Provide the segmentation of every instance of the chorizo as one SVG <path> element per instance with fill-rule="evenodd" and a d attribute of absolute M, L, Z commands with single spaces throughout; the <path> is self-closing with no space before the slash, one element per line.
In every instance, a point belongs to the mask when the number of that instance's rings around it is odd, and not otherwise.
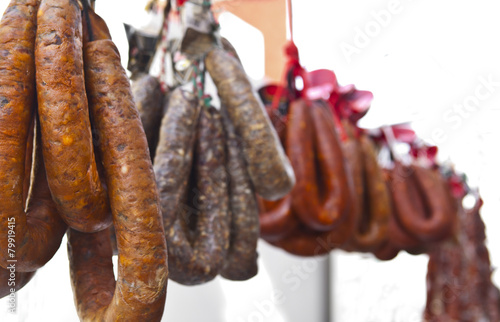
<path fill-rule="evenodd" d="M 353 127 L 348 120 L 341 120 L 337 127 L 341 143 L 342 152 L 346 160 L 346 169 L 352 180 L 354 188 L 352 196 L 353 200 L 352 205 L 354 207 L 353 211 L 359 220 L 354 231 L 351 239 L 343 247 L 344 250 L 349 251 L 356 251 L 358 250 L 354 242 L 356 231 L 367 231 L 367 224 L 365 216 L 366 212 L 364 172 L 362 152 L 358 138 L 357 138 Z"/>
<path fill-rule="evenodd" d="M 287 236 L 276 241 L 270 242 L 275 246 L 281 248 L 289 253 L 300 256 L 317 256 L 326 254 L 335 249 L 343 247 L 349 240 L 358 221 L 357 217 L 353 214 L 350 213 L 341 220 L 336 227 L 329 231 L 315 231 L 303 225 L 299 225 L 296 229 L 289 233 Z M 349 190 L 353 192 L 352 183 L 350 183 Z M 293 212 L 292 208 L 292 216 L 296 216 Z"/>
<path fill-rule="evenodd" d="M 166 242 L 162 222 L 160 202 L 153 169 L 149 154 L 146 138 L 139 115 L 134 103 L 127 75 L 122 67 L 118 50 L 110 39 L 97 39 L 87 43 L 84 48 L 85 62 L 85 80 L 91 113 L 95 128 L 103 136 L 97 148 L 105 170 L 104 177 L 107 187 L 118 249 L 118 276 L 115 284 L 109 262 L 112 255 L 108 230 L 90 234 L 86 234 L 73 230 L 69 235 L 69 252 L 72 282 L 79 315 L 82 321 L 106 320 L 135 321 L 142 319 L 149 321 L 160 321 L 164 309 L 168 276 Z M 94 265 L 87 258 L 97 258 L 105 267 Z M 102 245 L 102 250 L 94 245 Z"/>
<path fill-rule="evenodd" d="M 197 128 L 193 165 L 191 171 L 192 183 L 182 201 L 187 206 L 184 210 L 182 204 L 177 208 L 173 208 L 175 217 L 169 219 L 165 226 L 169 245 L 169 260 L 170 278 L 179 283 L 186 285 L 200 284 L 212 280 L 222 269 L 229 245 L 229 224 L 227 178 L 225 168 L 225 140 L 219 113 L 212 107 L 202 107 Z M 169 171 L 178 171 L 174 167 Z M 169 110 L 176 107 L 170 105 Z"/>
<path fill-rule="evenodd" d="M 353 230 L 357 221 L 355 216 L 346 216 L 335 228 L 329 231 L 323 232 L 314 231 L 304 226 L 300 226 L 289 234 L 290 235 L 275 242 L 270 243 L 292 254 L 300 256 L 317 256 L 327 254 L 334 249 L 342 247 L 349 239 L 352 235 Z"/>
<path fill-rule="evenodd" d="M 160 128 L 159 141 L 156 151 L 154 162 L 154 168 L 161 201 L 163 218 L 167 236 L 168 238 L 169 229 L 173 224 L 176 219 L 177 211 L 181 206 L 186 193 L 193 160 L 193 149 L 196 137 L 196 129 L 201 109 L 197 98 L 191 93 L 177 87 L 171 94 L 168 103 L 169 107 L 166 113 L 162 119 L 162 123 Z"/>
<path fill-rule="evenodd" d="M 71 229 L 67 233 L 68 243 L 67 247 L 70 264 L 70 276 L 73 289 L 77 313 L 82 321 L 94 321 L 99 320 L 103 321 L 116 320 L 116 314 L 108 313 L 109 317 L 105 313 L 110 310 L 105 309 L 112 304 L 113 296 L 115 292 L 116 286 L 112 260 L 113 252 L 108 229 L 94 233 L 84 233 Z"/>
<path fill-rule="evenodd" d="M 34 47 L 36 28 L 36 15 L 39 1 L 13 0 L 9 5 L 0 23 L 0 81 L 0 170 L 0 189 L 2 196 L 0 207 L 0 220 L 4 223 L 0 229 L 0 249 L 6 250 L 0 257 L 0 266 L 6 268 L 12 259 L 7 252 L 8 240 L 7 236 L 13 236 L 15 240 L 15 247 L 16 272 L 35 271 L 51 259 L 59 247 L 67 226 L 60 218 L 48 189 L 43 161 L 40 152 L 40 145 L 33 143 L 34 111 L 36 105 L 35 99 L 35 74 Z M 32 166 L 35 172 L 31 195 L 28 195 Z M 33 149 L 39 150 L 30 165 Z M 8 223 L 14 223 L 13 232 L 9 235 L 9 227 Z M 39 140 L 40 135 L 36 133 L 35 137 Z M 28 203 L 25 211 L 26 199 Z"/>
<path fill-rule="evenodd" d="M 34 136 L 34 144 L 33 170 L 34 175 L 32 187 L 30 188 L 31 192 L 28 196 L 26 215 L 23 211 L 15 216 L 16 228 L 20 226 L 20 232 L 16 232 L 16 257 L 17 261 L 16 270 L 20 272 L 33 271 L 41 267 L 51 259 L 59 248 L 63 237 L 68 227 L 60 217 L 51 196 L 47 181 L 44 163 L 41 148 L 40 131 L 38 126 Z"/>
<path fill-rule="evenodd" d="M 235 280 L 246 280 L 251 278 L 256 275 L 258 271 L 257 260 L 258 255 L 256 249 L 259 236 L 259 210 L 254 190 L 249 178 L 245 162 L 241 154 L 241 143 L 234 131 L 234 127 L 224 109 L 221 114 L 225 130 L 227 163 L 226 168 L 229 181 L 228 185 L 229 205 L 230 218 L 231 222 L 230 229 L 230 237 L 229 248 L 220 275 L 228 279 Z"/>
<path fill-rule="evenodd" d="M 367 135 L 361 134 L 359 140 L 363 158 L 365 199 L 366 206 L 361 214 L 366 222 L 366 226 L 355 230 L 353 236 L 352 240 L 356 248 L 360 251 L 370 251 L 378 248 L 387 238 L 388 223 L 391 210 L 389 195 L 382 171 L 378 164 L 375 145 Z"/>
<path fill-rule="evenodd" d="M 400 184 L 398 181 L 404 179 L 401 179 L 409 174 L 401 172 L 403 168 L 394 168 L 385 172 L 386 184 L 391 197 L 392 213 L 389 219 L 388 228 L 388 234 L 390 243 L 399 249 L 408 251 L 420 249 L 424 248 L 424 243 L 404 229 L 399 220 L 398 208 L 395 204 L 396 200 L 395 194 L 399 193 L 398 188 Z M 414 206 L 417 211 L 423 212 L 424 206 L 419 198 L 414 201 Z M 416 193 L 414 185 L 408 185 L 408 190 L 412 193 Z"/>
<path fill-rule="evenodd" d="M 351 192 L 349 187 L 344 159 L 333 123 L 332 113 L 321 105 L 313 103 L 310 108 L 304 100 L 295 100 L 290 107 L 287 135 L 287 152 L 296 174 L 297 181 L 292 193 L 292 209 L 303 223 L 313 229 L 320 231 L 327 231 L 332 229 L 347 216 L 351 210 Z"/>
<path fill-rule="evenodd" d="M 205 60 L 205 65 L 217 88 L 222 105 L 226 107 L 230 118 L 235 127 L 236 134 L 242 138 L 242 151 L 248 167 L 248 172 L 257 193 L 265 199 L 274 200 L 281 198 L 291 190 L 295 181 L 293 170 L 279 142 L 278 138 L 262 105 L 254 93 L 242 67 L 236 59 L 221 49 L 217 48 L 208 53 Z"/>
<path fill-rule="evenodd" d="M 454 216 L 453 209 L 450 202 L 447 189 L 438 171 L 415 165 L 410 166 L 410 176 L 397 181 L 396 179 L 393 194 L 399 220 L 405 229 L 419 239 L 425 242 L 432 242 L 442 240 L 448 236 L 452 231 L 454 220 Z M 424 211 L 419 211 L 414 208 L 418 198 L 422 200 L 425 207 Z M 409 186 L 413 184 L 417 189 L 417 193 L 411 193 Z M 396 171 L 403 166 L 398 162 L 395 163 Z"/>
<path fill-rule="evenodd" d="M 44 155 L 49 186 L 52 196 L 63 219 L 72 228 L 86 232 L 101 230 L 109 226 L 111 222 L 108 199 L 98 173 L 94 153 L 83 69 L 82 26 L 81 12 L 77 0 L 41 0 L 38 15 L 35 51 L 36 82 Z"/>

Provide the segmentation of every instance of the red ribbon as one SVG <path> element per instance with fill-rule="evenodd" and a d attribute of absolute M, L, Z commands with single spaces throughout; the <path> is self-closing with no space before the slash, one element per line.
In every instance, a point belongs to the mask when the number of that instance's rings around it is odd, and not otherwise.
<path fill-rule="evenodd" d="M 281 100 L 285 90 L 285 87 L 293 89 L 293 93 L 289 93 L 287 94 L 295 97 L 288 97 L 288 99 L 297 99 L 298 97 L 302 97 L 302 93 L 303 93 L 307 85 L 307 81 L 305 75 L 306 74 L 304 68 L 300 65 L 298 50 L 296 46 L 293 41 L 288 41 L 284 47 L 285 54 L 287 60 L 284 69 L 283 78 L 283 86 L 277 86 L 277 89 L 272 101 L 272 109 L 278 108 L 280 100 Z M 304 84 L 304 88 L 301 90 L 297 90 L 295 87 L 295 81 L 297 77 L 302 77 Z"/>

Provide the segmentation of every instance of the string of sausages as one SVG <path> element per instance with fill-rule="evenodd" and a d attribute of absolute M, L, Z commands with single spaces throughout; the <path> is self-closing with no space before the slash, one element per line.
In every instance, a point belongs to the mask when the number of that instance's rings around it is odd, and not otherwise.
<path fill-rule="evenodd" d="M 430 254 L 428 303 L 425 314 L 427 321 L 440 321 L 443 315 L 462 320 L 498 319 L 498 290 L 491 284 L 489 259 L 484 243 L 484 227 L 479 216 L 479 202 L 468 212 L 461 205 L 464 190 L 456 191 L 457 174 L 435 162 L 431 147 L 420 145 L 418 140 L 403 141 L 411 146 L 413 155 L 401 157 L 394 150 L 396 127 L 364 131 L 356 123 L 368 110 L 372 94 L 347 86 L 339 86 L 334 75 L 324 72 L 306 73 L 299 64 L 297 48 L 292 43 L 287 46 L 288 61 L 284 87 L 270 86 L 260 91 L 265 108 L 252 88 L 234 48 L 216 33 L 217 25 L 210 10 L 210 2 L 196 1 L 201 18 L 212 23 L 209 33 L 186 26 L 179 47 L 169 53 L 189 64 L 187 80 L 167 89 L 147 71 L 150 62 L 141 61 L 143 68 L 134 68 L 130 81 L 120 63 L 120 56 L 105 23 L 84 0 L 11 0 L 0 24 L 0 222 L 12 224 L 0 226 L 0 262 L 0 298 L 12 292 L 5 281 L 15 275 L 14 291 L 23 287 L 53 256 L 67 233 L 71 280 L 78 314 L 82 321 L 148 320 L 159 321 L 163 315 L 168 278 L 185 285 L 204 284 L 219 275 L 230 280 L 248 280 L 257 274 L 257 243 L 259 236 L 273 245 L 299 256 L 320 256 L 336 249 L 372 253 L 381 260 L 391 260 L 401 251 Z M 442 304 L 443 291 L 450 288 L 440 274 L 454 276 L 472 295 Z M 204 86 L 206 77 L 214 83 L 221 107 L 213 107 Z M 326 77 L 333 89 L 326 95 L 313 94 L 318 82 Z M 114 278 L 112 255 L 118 255 L 118 276 Z M 390 156 L 381 167 L 380 154 L 388 150 Z M 305 87 L 297 89 L 296 78 L 301 77 Z M 474 247 L 472 256 L 459 257 Z"/>
<path fill-rule="evenodd" d="M 443 321 L 500 321 L 500 293 L 498 289 L 492 282 L 491 278 L 492 270 L 488 251 L 485 245 L 485 227 L 480 215 L 480 209 L 482 205 L 482 200 L 477 194 L 474 206 L 465 210 L 459 198 L 457 205 L 458 222 L 453 234 L 449 239 L 429 251 L 429 259 L 427 277 L 427 299 L 424 314 L 424 321 L 428 322 Z"/>
<path fill-rule="evenodd" d="M 0 168 L 2 199 L 0 207 L 0 220 L 11 225 L 2 225 L 0 246 L 1 296 L 11 293 L 6 279 L 12 277 L 12 266 L 15 271 L 15 291 L 24 286 L 38 269 L 50 260 L 59 247 L 63 236 L 67 232 L 71 279 L 78 313 L 82 321 L 107 320 L 160 320 L 163 313 L 168 275 L 166 240 L 161 218 L 160 202 L 145 134 L 131 92 L 128 78 L 121 65 L 119 53 L 112 41 L 105 23 L 88 7 L 88 3 L 74 0 L 12 0 L 0 21 L 0 141 L 1 147 Z M 109 228 L 112 224 L 116 233 L 118 260 L 118 275 L 115 280 L 112 264 L 112 252 Z"/>
<path fill-rule="evenodd" d="M 339 86 L 333 72 L 324 70 L 305 72 L 298 62 L 298 52 L 290 50 L 294 44 L 289 44 L 284 48 L 287 55 L 293 54 L 296 64 L 287 64 L 284 86 L 271 84 L 260 89 L 260 95 L 294 169 L 297 183 L 289 194 L 277 201 L 259 200 L 261 237 L 270 244 L 297 256 L 319 256 L 336 249 L 359 252 L 370 252 L 379 260 L 392 260 L 401 250 L 413 254 L 428 254 L 427 301 L 423 321 L 500 321 L 500 293 L 491 280 L 492 269 L 485 243 L 484 225 L 478 213 L 482 200 L 475 194 L 476 204 L 472 209 L 465 209 L 462 202 L 465 196 L 473 195 L 466 183 L 465 178 L 448 165 L 439 165 L 436 158 L 437 147 L 425 145 L 406 124 L 368 130 L 359 128 L 356 123 L 367 112 L 372 94 L 357 90 L 352 86 Z M 404 156 L 393 147 L 404 144 L 410 152 Z M 296 89 L 296 77 L 303 78 L 304 89 Z"/>
<path fill-rule="evenodd" d="M 370 130 L 361 129 L 357 124 L 360 118 L 367 113 L 372 97 L 372 93 L 357 90 L 354 86 L 340 86 L 333 72 L 325 70 L 307 72 L 300 66 L 297 49 L 291 41 L 285 47 L 287 60 L 283 85 L 267 85 L 259 91 L 267 107 L 267 111 L 293 167 L 296 177 L 296 184 L 290 193 L 277 201 L 259 200 L 261 236 L 264 240 L 293 254 L 301 256 L 313 256 L 325 254 L 335 249 L 342 249 L 347 251 L 370 252 L 380 259 L 387 260 L 394 258 L 402 249 L 413 254 L 422 253 L 432 245 L 446 239 L 451 233 L 456 220 L 456 212 L 447 178 L 441 173 L 445 170 L 424 152 L 432 148 L 422 145 L 413 132 L 409 140 L 398 140 L 397 128 L 388 127 Z M 413 155 L 401 156 L 394 152 L 394 144 L 406 144 L 413 150 Z M 380 154 L 384 151 L 388 153 L 383 167 L 379 164 Z M 297 78 L 302 78 L 303 88 L 297 88 Z"/>
<path fill-rule="evenodd" d="M 277 199 L 289 192 L 295 180 L 293 171 L 262 105 L 253 90 L 234 49 L 228 41 L 211 32 L 207 33 L 185 25 L 180 40 L 165 39 L 171 44 L 181 44 L 181 47 L 160 44 L 160 48 L 168 47 L 174 67 L 189 64 L 181 81 L 171 85 L 165 96 L 165 103 L 163 109 L 152 98 L 158 91 L 156 77 L 150 76 L 147 70 L 134 78 L 132 85 L 146 133 L 154 133 L 148 141 L 154 157 L 154 168 L 161 201 L 162 211 L 168 249 L 170 279 L 185 285 L 194 285 L 208 282 L 218 275 L 231 280 L 247 280 L 257 274 L 257 243 L 259 236 L 259 222 L 256 192 L 267 199 Z M 188 10 L 198 10 L 199 15 L 189 19 L 209 19 L 216 29 L 216 22 L 212 20 L 209 2 L 195 2 L 197 9 L 179 7 L 181 18 L 192 13 Z M 209 77 L 216 86 L 217 92 L 209 94 L 218 96 L 221 103 L 220 109 L 211 106 L 211 96 L 205 92 L 205 81 Z M 148 121 L 161 119 L 160 125 Z"/>

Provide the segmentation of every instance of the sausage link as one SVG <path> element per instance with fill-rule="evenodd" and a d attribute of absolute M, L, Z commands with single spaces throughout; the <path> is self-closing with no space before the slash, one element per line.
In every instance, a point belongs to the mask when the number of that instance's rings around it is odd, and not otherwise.
<path fill-rule="evenodd" d="M 112 302 L 116 287 L 112 258 L 113 252 L 108 229 L 94 233 L 84 233 L 71 229 L 67 233 L 68 244 L 67 246 L 70 265 L 70 276 L 74 294 L 77 313 L 82 321 L 111 321 L 111 315 L 108 317 L 105 313 L 107 308 Z"/>
<path fill-rule="evenodd" d="M 163 96 L 158 79 L 148 74 L 141 74 L 138 78 L 132 80 L 131 87 L 134 100 L 138 109 L 147 139 L 151 157 L 153 161 L 156 149 L 163 111 Z"/>
<path fill-rule="evenodd" d="M 393 195 L 398 216 L 401 223 L 406 230 L 423 241 L 428 242 L 432 242 L 442 240 L 449 236 L 453 227 L 454 217 L 453 209 L 449 202 L 448 193 L 441 177 L 437 170 L 429 169 L 414 165 L 410 167 L 411 172 L 410 176 L 397 181 L 394 187 Z M 422 212 L 416 212 L 414 206 L 416 198 L 421 198 L 427 208 Z M 415 184 L 418 190 L 418 194 L 410 194 L 409 185 Z M 396 163 L 396 169 L 402 167 L 401 163 Z"/>
<path fill-rule="evenodd" d="M 83 70 L 82 29 L 81 13 L 77 0 L 41 0 L 38 15 L 35 54 L 37 89 L 44 155 L 50 191 L 60 213 L 65 222 L 74 229 L 86 232 L 102 230 L 112 224 L 108 200 L 98 174 L 94 154 Z"/>
<path fill-rule="evenodd" d="M 300 256 L 314 256 L 326 254 L 332 250 L 343 246 L 350 239 L 358 221 L 355 210 L 351 205 L 353 201 L 352 197 L 354 194 L 354 184 L 352 178 L 346 174 L 343 157 L 333 163 L 332 159 L 342 156 L 341 149 L 336 136 L 333 118 L 329 109 L 321 103 L 319 102 L 310 108 L 314 124 L 317 131 L 316 135 L 314 139 L 314 144 L 319 147 L 320 155 L 324 157 L 318 162 L 323 162 L 323 169 L 326 169 L 327 174 L 331 174 L 332 167 L 338 171 L 342 188 L 341 191 L 333 190 L 332 195 L 340 193 L 342 197 L 341 203 L 343 208 L 342 216 L 338 219 L 334 228 L 328 231 L 314 231 L 303 226 L 299 227 L 288 236 L 272 244 L 283 249 L 288 252 Z M 287 142 L 290 142 L 291 131 L 287 131 Z M 299 216 L 296 212 L 292 202 L 292 212 L 295 216 Z M 290 113 L 288 127 L 294 118 Z M 327 143 L 337 142 L 333 147 L 324 144 Z M 331 182 L 325 180 L 330 187 L 334 186 Z M 326 203 L 327 207 L 332 205 Z M 339 169 L 344 169 L 344 171 L 339 171 Z M 321 137 L 319 133 L 323 134 Z M 293 193 L 297 188 L 295 187 Z"/>
<path fill-rule="evenodd" d="M 341 141 L 342 152 L 346 160 L 346 169 L 348 174 L 352 179 L 354 187 L 354 192 L 352 195 L 353 200 L 352 205 L 354 209 L 352 211 L 359 220 L 354 231 L 351 239 L 343 247 L 344 250 L 349 251 L 358 251 L 358 248 L 354 241 L 357 231 L 366 231 L 368 227 L 367 219 L 365 218 L 367 205 L 365 202 L 365 184 L 364 180 L 365 174 L 365 170 L 363 164 L 363 156 L 359 141 L 351 124 L 348 120 L 341 120 L 337 128 L 339 129 L 339 137 Z"/>
<path fill-rule="evenodd" d="M 159 141 L 156 151 L 154 163 L 155 174 L 161 200 L 163 218 L 166 233 L 168 238 L 170 226 L 172 227 L 177 217 L 177 212 L 180 208 L 186 193 L 193 160 L 193 152 L 196 136 L 196 129 L 201 109 L 197 99 L 193 94 L 178 88 L 171 93 L 168 103 L 169 107 L 163 118 L 160 130 Z"/>
<path fill-rule="evenodd" d="M 388 234 L 387 235 L 389 217 L 391 212 L 391 207 L 388 190 L 384 180 L 382 171 L 378 164 L 375 146 L 368 136 L 362 134 L 359 139 L 363 157 L 364 167 L 364 184 L 366 192 L 366 197 L 365 201 L 366 207 L 363 213 L 364 219 L 367 223 L 365 229 L 361 230 L 355 230 L 352 240 L 356 248 L 360 251 L 371 251 L 376 249 L 387 240 Z"/>
<path fill-rule="evenodd" d="M 35 152 L 32 165 L 34 174 L 33 183 L 30 189 L 32 193 L 28 196 L 26 215 L 23 211 L 16 216 L 16 226 L 21 225 L 27 228 L 24 234 L 16 234 L 16 260 L 17 258 L 16 270 L 20 272 L 33 271 L 45 265 L 54 255 L 59 248 L 63 237 L 68 227 L 60 217 L 51 196 L 47 181 L 44 163 L 41 148 L 40 129 L 37 127 L 34 137 L 33 147 Z M 31 175 L 27 172 L 26 176 Z"/>
<path fill-rule="evenodd" d="M 326 254 L 334 249 L 342 247 L 347 242 L 351 236 L 357 220 L 354 216 L 347 216 L 332 231 L 322 232 L 313 231 L 303 226 L 299 227 L 288 236 L 271 244 L 281 248 L 292 254 L 300 256 L 317 256 Z"/>
<path fill-rule="evenodd" d="M 38 1 L 12 0 L 6 10 L 0 23 L 0 166 L 0 189 L 1 193 L 0 212 L 2 222 L 7 223 L 9 218 L 15 217 L 16 221 L 16 236 L 24 236 L 27 231 L 26 224 L 18 221 L 23 220 L 24 212 L 24 201 L 28 191 L 22 191 L 26 184 L 20 178 L 29 178 L 29 174 L 25 173 L 26 164 L 26 155 L 30 124 L 33 112 L 35 87 L 34 43 L 36 31 L 36 14 L 38 7 Z M 0 227 L 1 234 L 0 249 L 7 250 L 7 236 L 8 228 L 5 224 Z M 6 250 L 2 256 L 1 266 L 6 267 Z"/>
<path fill-rule="evenodd" d="M 293 170 L 278 140 L 277 136 L 263 107 L 254 93 L 251 85 L 242 67 L 236 59 L 221 49 L 214 49 L 208 53 L 205 60 L 206 68 L 216 85 L 222 105 L 226 107 L 230 118 L 234 125 L 237 135 L 241 137 L 243 144 L 242 151 L 248 166 L 248 172 L 257 193 L 265 199 L 274 200 L 281 198 L 291 190 L 295 181 Z"/>
<path fill-rule="evenodd" d="M 277 241 L 270 243 L 283 249 L 292 254 L 300 256 L 315 256 L 327 254 L 334 249 L 343 247 L 348 242 L 352 235 L 358 220 L 354 213 L 350 213 L 342 219 L 335 228 L 329 231 L 323 232 L 314 231 L 304 226 L 299 226 L 287 236 Z M 352 183 L 349 183 L 349 191 L 353 192 Z M 292 216 L 296 216 L 293 212 L 292 208 Z"/>
<path fill-rule="evenodd" d="M 170 279 L 185 285 L 192 285 L 204 283 L 213 279 L 219 272 L 223 266 L 229 245 L 229 230 L 230 220 L 228 210 L 228 200 L 227 179 L 225 167 L 225 140 L 220 115 L 213 107 L 209 108 L 202 107 L 198 124 L 194 158 L 191 176 L 193 183 L 184 198 L 184 207 L 177 208 L 177 216 L 172 225 L 166 225 L 169 248 L 169 257 Z M 174 107 L 170 106 L 169 110 Z"/>
<path fill-rule="evenodd" d="M 309 107 L 304 100 L 296 100 L 291 104 L 290 109 L 287 137 L 287 150 L 297 178 L 297 183 L 292 192 L 292 209 L 303 223 L 313 229 L 320 231 L 326 231 L 330 230 L 340 223 L 352 210 L 350 204 L 351 193 L 348 182 L 344 160 L 337 135 L 333 126 L 333 115 L 323 106 L 314 103 Z"/>
<path fill-rule="evenodd" d="M 408 176 L 410 172 L 406 173 L 402 172 L 403 168 L 394 168 L 385 172 L 385 178 L 389 193 L 392 207 L 391 208 L 392 210 L 388 225 L 388 234 L 390 243 L 401 250 L 412 250 L 421 249 L 425 244 L 406 230 L 399 221 L 398 207 L 395 206 L 396 198 L 395 194 L 399 193 L 399 188 L 401 184 L 399 181 Z M 423 211 L 424 207 L 420 199 L 416 199 L 414 202 L 415 209 L 419 211 Z M 411 194 L 416 193 L 414 185 L 408 185 L 407 187 Z"/>
<path fill-rule="evenodd" d="M 111 289 L 113 282 L 110 273 L 100 272 L 98 266 L 88 265 L 77 250 L 70 254 L 76 303 L 79 309 L 80 318 L 85 321 L 101 320 L 106 321 L 136 321 L 140 320 L 157 321 L 161 319 L 165 304 L 168 275 L 166 242 L 162 222 L 160 202 L 153 169 L 148 150 L 147 142 L 138 111 L 135 107 L 127 75 L 122 67 L 118 50 L 111 40 L 104 39 L 88 42 L 84 48 L 85 62 L 85 75 L 90 109 L 95 128 L 103 136 L 97 150 L 102 160 L 116 235 L 118 252 L 118 275 L 115 288 Z M 92 235 L 86 235 L 76 232 L 70 233 L 70 241 L 84 239 L 89 236 L 89 244 L 98 235 L 102 235 L 108 245 L 102 257 L 108 262 L 112 252 L 109 242 L 109 231 L 103 231 Z M 77 291 L 81 286 L 82 290 L 96 288 L 100 282 L 110 286 L 91 297 Z M 97 304 L 93 301 L 103 295 L 103 301 Z M 109 292 L 114 292 L 111 301 Z M 101 279 L 99 274 L 106 274 Z"/>
<path fill-rule="evenodd" d="M 422 242 L 418 239 L 411 235 L 402 228 L 397 218 L 397 216 L 395 213 L 391 215 L 388 226 L 388 233 L 391 244 L 403 250 L 415 249 L 422 245 Z"/>
<path fill-rule="evenodd" d="M 223 277 L 233 280 L 247 280 L 256 275 L 258 271 L 257 260 L 258 255 L 256 250 L 259 236 L 259 210 L 254 190 L 247 171 L 245 162 L 241 153 L 241 142 L 235 133 L 234 128 L 225 110 L 222 110 L 221 114 L 226 136 L 227 173 L 229 181 L 228 187 L 229 203 L 229 209 L 231 222 L 230 229 L 230 242 L 228 252 L 224 264 L 220 273 Z"/>
<path fill-rule="evenodd" d="M 2 196 L 0 204 L 0 220 L 5 223 L 0 228 L 0 249 L 6 250 L 0 257 L 0 266 L 5 268 L 9 266 L 8 239 L 12 235 L 15 239 L 16 272 L 35 271 L 51 259 L 59 247 L 66 228 L 64 222 L 60 219 L 47 186 L 45 170 L 39 148 L 33 141 L 35 97 L 35 74 L 34 47 L 38 1 L 14 0 L 8 6 L 0 23 L 0 53 L 3 57 L 0 61 L 0 170 L 0 189 Z M 31 188 L 32 194 L 28 194 L 30 187 L 32 166 L 35 170 L 35 177 Z M 9 228 L 7 223 L 14 223 L 14 235 L 8 233 Z M 39 149 L 36 157 L 32 163 L 32 149 Z M 25 212 L 26 199 L 28 204 Z M 35 135 L 39 140 L 40 134 Z"/>

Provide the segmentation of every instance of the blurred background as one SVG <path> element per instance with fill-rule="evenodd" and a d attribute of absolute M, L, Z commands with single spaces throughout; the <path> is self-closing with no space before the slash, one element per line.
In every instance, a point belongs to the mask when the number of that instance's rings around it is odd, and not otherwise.
<path fill-rule="evenodd" d="M 324 68 L 334 70 L 341 85 L 355 84 L 358 89 L 373 91 L 374 99 L 370 112 L 361 120 L 361 126 L 369 128 L 393 123 L 411 122 L 419 137 L 439 146 L 439 160 L 452 160 L 458 170 L 466 173 L 472 186 L 478 187 L 484 200 L 482 215 L 485 222 L 492 265 L 496 268 L 500 263 L 500 193 L 498 187 L 500 172 L 496 167 L 500 162 L 500 125 L 500 36 L 499 2 L 492 0 L 465 1 L 395 0 L 293 0 L 293 35 L 300 54 L 301 63 L 309 70 Z M 261 241 L 259 245 L 259 275 L 247 282 L 231 282 L 219 278 L 203 286 L 188 287 L 169 282 L 164 321 L 290 322 L 301 321 L 334 321 L 407 322 L 420 321 L 425 302 L 427 257 L 401 254 L 390 262 L 380 262 L 370 255 L 350 254 L 335 250 L 329 257 L 303 259 L 292 256 Z M 65 240 L 56 256 L 40 270 L 29 284 L 17 293 L 18 314 L 7 315 L 7 301 L 0 299 L 0 321 L 78 321 L 72 295 Z M 260 31 L 231 13 L 221 13 L 220 18 L 221 32 L 236 48 L 247 72 L 257 85 L 265 82 L 265 52 L 264 38 Z M 146 25 L 152 19 L 144 11 L 146 0 L 96 0 L 96 12 L 106 20 L 126 66 L 128 48 L 123 22 Z M 0 12 L 4 11 L 9 1 L 0 0 Z M 500 286 L 500 275 L 495 271 L 492 278 Z M 261 4 L 264 11 L 266 0 L 248 0 Z M 283 44 L 271 44 L 280 49 Z"/>

